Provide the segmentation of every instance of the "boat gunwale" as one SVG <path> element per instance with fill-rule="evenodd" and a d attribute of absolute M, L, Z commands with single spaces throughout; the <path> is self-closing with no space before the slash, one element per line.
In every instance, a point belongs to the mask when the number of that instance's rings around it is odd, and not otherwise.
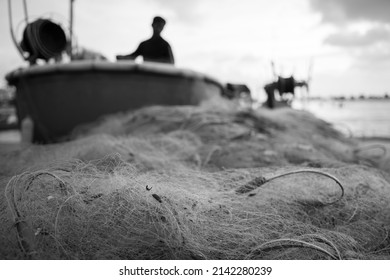
<path fill-rule="evenodd" d="M 221 82 L 210 76 L 192 70 L 180 68 L 168 64 L 148 62 L 142 63 L 137 63 L 133 61 L 121 61 L 117 62 L 97 61 L 73 61 L 66 63 L 60 63 L 40 65 L 34 65 L 30 67 L 20 68 L 8 73 L 5 77 L 10 85 L 16 85 L 19 79 L 36 76 L 58 74 L 90 72 L 90 73 L 111 72 L 113 73 L 118 72 L 124 72 L 137 74 L 158 75 L 158 76 L 173 77 L 200 80 L 217 85 L 222 89 L 224 88 Z"/>

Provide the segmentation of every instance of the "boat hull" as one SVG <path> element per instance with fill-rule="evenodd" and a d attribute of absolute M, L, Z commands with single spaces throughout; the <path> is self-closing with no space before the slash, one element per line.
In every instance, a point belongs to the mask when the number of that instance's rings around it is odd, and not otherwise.
<path fill-rule="evenodd" d="M 153 63 L 138 64 L 133 62 L 122 62 L 118 63 L 83 61 L 64 64 L 59 64 L 38 66 L 17 70 L 8 74 L 6 78 L 9 84 L 16 86 L 17 111 L 20 125 L 28 115 L 34 123 L 34 142 L 50 143 L 64 140 L 72 131 L 77 126 L 95 121 L 102 116 L 153 105 L 196 105 L 221 95 L 223 91 L 223 87 L 218 81 L 194 71 L 179 69 L 169 65 Z"/>

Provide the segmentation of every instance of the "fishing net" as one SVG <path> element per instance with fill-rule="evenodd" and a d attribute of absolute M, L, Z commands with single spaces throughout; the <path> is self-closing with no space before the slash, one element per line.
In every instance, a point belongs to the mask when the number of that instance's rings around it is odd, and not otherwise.
<path fill-rule="evenodd" d="M 77 161 L 60 164 L 49 169 L 24 173 L 13 178 L 7 186 L 6 193 L 9 206 L 18 225 L 15 229 L 19 244 L 25 257 L 44 259 L 254 259 L 258 258 L 329 259 L 343 258 L 355 251 L 355 257 L 368 249 L 373 250 L 386 238 L 386 232 L 381 223 L 370 220 L 378 209 L 384 206 L 384 198 L 377 197 L 374 203 L 370 195 L 371 206 L 364 200 L 350 205 L 339 203 L 332 207 L 328 203 L 341 195 L 337 185 L 309 174 L 291 182 L 287 179 L 254 188 L 249 191 L 241 191 L 248 184 L 253 184 L 257 172 L 228 171 L 210 174 L 188 170 L 139 172 L 133 165 L 124 162 L 117 154 L 87 164 Z M 272 178 L 275 171 L 269 170 L 267 177 Z M 360 191 L 356 189 L 354 194 L 348 194 L 348 200 Z M 379 236 L 378 240 L 373 241 L 373 236 Z"/>
<path fill-rule="evenodd" d="M 329 138 L 328 125 L 303 113 L 279 112 L 254 112 L 192 107 L 152 107 L 102 120 L 97 124 L 79 129 L 72 142 L 43 147 L 36 146 L 22 150 L 9 160 L 23 170 L 7 181 L 1 218 L 4 223 L 1 254 L 6 258 L 59 259 L 367 259 L 388 258 L 389 184 L 385 173 L 373 167 L 353 165 L 355 144 L 332 130 L 333 136 Z M 304 123 L 301 127 L 296 125 L 297 119 Z"/>

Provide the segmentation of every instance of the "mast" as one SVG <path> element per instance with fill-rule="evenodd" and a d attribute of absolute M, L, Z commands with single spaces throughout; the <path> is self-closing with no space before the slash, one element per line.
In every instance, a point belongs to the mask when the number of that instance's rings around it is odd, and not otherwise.
<path fill-rule="evenodd" d="M 70 31 L 69 48 L 69 55 L 71 60 L 73 59 L 73 55 L 72 53 L 73 47 L 72 43 L 73 35 L 73 6 L 74 0 L 70 0 L 70 28 L 69 26 Z"/>
<path fill-rule="evenodd" d="M 26 0 L 23 1 L 24 12 L 26 25 L 28 24 L 29 20 L 28 15 L 28 11 L 27 4 Z"/>
<path fill-rule="evenodd" d="M 11 38 L 13 42 L 19 53 L 24 60 L 26 60 L 26 58 L 22 49 L 18 42 L 15 34 L 13 25 L 12 8 L 11 0 L 8 0 L 8 11 L 9 23 Z M 26 22 L 27 20 L 27 13 L 25 8 L 25 12 Z"/>

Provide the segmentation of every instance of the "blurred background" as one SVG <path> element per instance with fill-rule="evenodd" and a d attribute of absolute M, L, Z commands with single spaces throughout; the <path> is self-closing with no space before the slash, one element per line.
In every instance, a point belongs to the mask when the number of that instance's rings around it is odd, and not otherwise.
<path fill-rule="evenodd" d="M 213 76 L 223 82 L 247 84 L 255 100 L 264 101 L 266 97 L 263 87 L 278 75 L 287 76 L 293 75 L 297 79 L 310 80 L 309 98 L 317 101 L 330 98 L 335 101 L 328 107 L 315 103 L 296 102 L 295 108 L 309 108 L 326 119 L 340 121 L 340 116 L 372 111 L 383 110 L 380 119 L 373 120 L 372 114 L 364 113 L 374 123 L 382 122 L 382 136 L 390 136 L 387 113 L 389 106 L 372 105 L 375 101 L 388 99 L 390 88 L 390 7 L 389 0 L 272 0 L 223 0 L 129 0 L 75 0 L 74 5 L 74 44 L 101 54 L 111 61 L 115 61 L 115 55 L 132 52 L 140 42 L 151 36 L 151 20 L 156 15 L 161 15 L 168 21 L 162 36 L 171 44 L 176 60 L 176 66 L 196 70 Z M 9 30 L 6 0 L 0 0 L 0 87 L 6 87 L 5 74 L 19 67 L 26 66 L 12 43 Z M 52 18 L 67 28 L 69 24 L 69 0 L 27 0 L 30 20 L 43 15 Z M 17 37 L 21 39 L 24 25 L 23 1 L 13 1 L 13 21 Z M 341 113 L 351 107 L 344 104 L 351 99 L 372 101 L 368 107 L 351 108 L 351 113 Z M 304 95 L 297 91 L 297 99 Z"/>

